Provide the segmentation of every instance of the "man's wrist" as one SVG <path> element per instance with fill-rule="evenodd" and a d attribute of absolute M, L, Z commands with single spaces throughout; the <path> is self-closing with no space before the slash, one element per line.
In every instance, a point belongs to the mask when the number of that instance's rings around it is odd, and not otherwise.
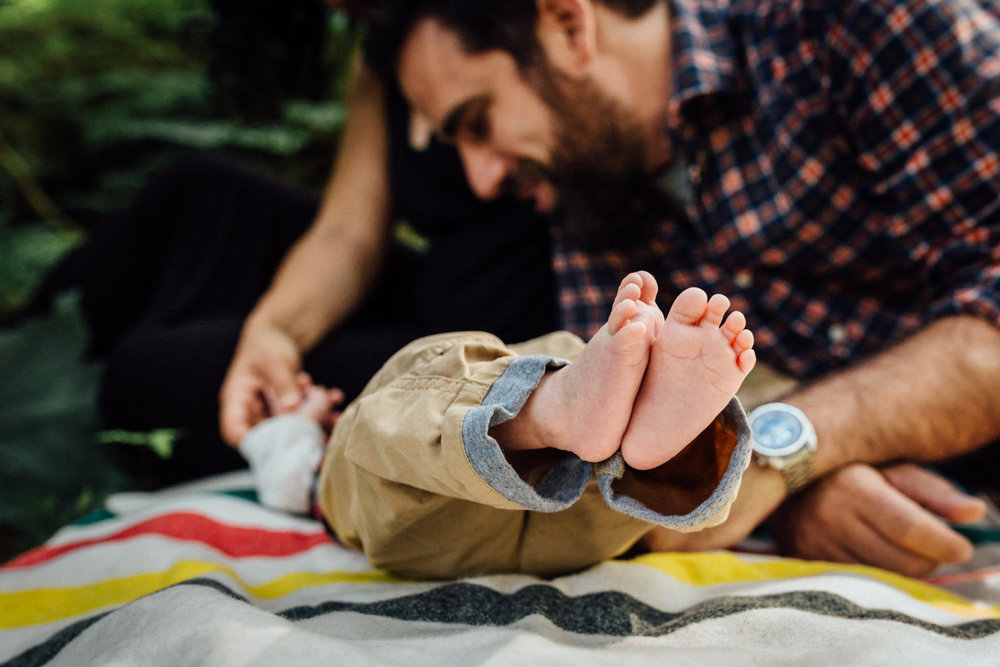
<path fill-rule="evenodd" d="M 273 347 L 276 343 L 277 339 L 281 339 L 291 346 L 300 354 L 307 349 L 310 339 L 305 331 L 296 331 L 297 327 L 288 324 L 294 319 L 277 315 L 268 309 L 258 308 L 245 319 L 242 336 L 243 339 L 259 339 L 267 341 L 268 347 Z"/>
<path fill-rule="evenodd" d="M 804 412 L 789 403 L 773 402 L 755 408 L 749 415 L 749 422 L 752 433 L 752 446 L 757 463 L 763 467 L 776 470 L 783 476 L 788 493 L 792 494 L 807 486 L 814 478 L 813 458 L 817 448 L 817 435 L 811 422 Z"/>

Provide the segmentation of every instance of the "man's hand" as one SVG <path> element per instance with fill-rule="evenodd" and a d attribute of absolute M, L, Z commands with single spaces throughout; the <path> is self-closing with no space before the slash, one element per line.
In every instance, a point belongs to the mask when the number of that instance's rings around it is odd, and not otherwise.
<path fill-rule="evenodd" d="M 771 522 L 783 554 L 797 557 L 873 565 L 911 576 L 925 576 L 944 563 L 964 562 L 972 556 L 973 545 L 947 525 L 946 521 L 960 523 L 974 521 L 983 515 L 986 507 L 981 501 L 960 492 L 944 479 L 916 465 L 899 464 L 880 470 L 865 464 L 851 464 L 820 480 L 810 488 L 787 500 Z"/>
<path fill-rule="evenodd" d="M 303 397 L 302 385 L 297 379 L 302 364 L 302 355 L 292 338 L 280 328 L 256 321 L 250 320 L 245 327 L 235 354 L 220 392 L 220 428 L 223 439 L 235 448 L 247 431 L 271 414 L 295 408 Z"/>

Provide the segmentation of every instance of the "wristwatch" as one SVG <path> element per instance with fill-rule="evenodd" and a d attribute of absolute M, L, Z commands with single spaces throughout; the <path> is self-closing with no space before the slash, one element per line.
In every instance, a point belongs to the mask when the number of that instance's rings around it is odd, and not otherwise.
<path fill-rule="evenodd" d="M 777 402 L 765 404 L 753 410 L 749 415 L 749 423 L 752 434 L 752 448 L 760 465 L 778 470 L 784 477 L 789 494 L 796 492 L 811 482 L 813 478 L 813 456 L 817 446 L 817 437 L 811 422 L 801 410 L 788 404 Z"/>

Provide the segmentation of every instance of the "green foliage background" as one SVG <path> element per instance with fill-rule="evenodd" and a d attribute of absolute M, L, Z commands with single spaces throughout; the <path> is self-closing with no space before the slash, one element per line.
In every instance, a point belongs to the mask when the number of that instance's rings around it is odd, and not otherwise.
<path fill-rule="evenodd" d="M 276 112 L 267 118 L 245 118 L 208 74 L 210 34 L 216 18 L 206 0 L 0 0 L 0 322 L 24 302 L 45 271 L 109 212 L 124 204 L 155 168 L 183 150 L 200 149 L 227 153 L 318 190 L 324 181 L 344 114 L 341 99 L 345 70 L 357 41 L 357 30 L 339 13 L 330 15 L 326 58 L 330 72 L 328 93 L 320 99 L 273 99 Z M 94 403 L 99 365 L 84 358 L 85 332 L 72 296 L 61 300 L 50 316 L 0 330 L 0 563 L 46 538 L 55 528 L 98 506 L 106 492 L 127 487 L 132 482 L 109 461 L 107 438 L 99 435 Z M 162 446 L 162 433 L 151 438 Z"/>

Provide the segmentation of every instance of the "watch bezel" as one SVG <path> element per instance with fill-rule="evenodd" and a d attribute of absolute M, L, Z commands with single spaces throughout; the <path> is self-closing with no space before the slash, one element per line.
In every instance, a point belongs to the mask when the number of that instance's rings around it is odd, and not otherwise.
<path fill-rule="evenodd" d="M 751 431 L 751 441 L 753 451 L 760 456 L 770 459 L 782 459 L 787 458 L 805 448 L 816 450 L 816 436 L 811 423 L 806 415 L 799 409 L 791 405 L 783 403 L 767 403 L 751 411 L 748 421 Z M 754 425 L 761 417 L 776 413 L 780 413 L 792 416 L 799 424 L 802 430 L 798 438 L 791 443 L 779 448 L 770 447 L 759 442 L 754 432 Z"/>

